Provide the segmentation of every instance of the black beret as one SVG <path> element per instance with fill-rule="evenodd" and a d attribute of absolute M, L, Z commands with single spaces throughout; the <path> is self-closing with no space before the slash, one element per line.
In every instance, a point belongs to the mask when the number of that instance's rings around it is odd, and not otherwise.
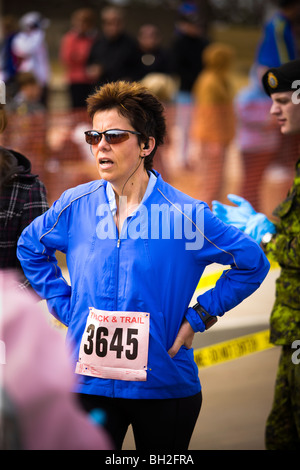
<path fill-rule="evenodd" d="M 267 94 L 270 95 L 273 93 L 291 91 L 293 90 L 292 85 L 295 80 L 300 80 L 300 60 L 294 60 L 275 68 L 271 68 L 263 75 L 262 80 L 263 86 Z"/>

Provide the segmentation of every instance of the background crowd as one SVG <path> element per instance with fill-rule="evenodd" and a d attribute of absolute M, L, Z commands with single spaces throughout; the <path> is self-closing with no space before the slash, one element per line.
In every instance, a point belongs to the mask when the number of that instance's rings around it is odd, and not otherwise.
<path fill-rule="evenodd" d="M 48 189 L 48 201 L 53 202 L 64 189 L 97 177 L 90 157 L 84 145 L 83 132 L 90 125 L 85 110 L 85 100 L 95 87 L 107 82 L 120 79 L 141 81 L 165 102 L 169 139 L 156 158 L 156 168 L 166 180 L 194 196 L 210 204 L 213 199 L 224 200 L 226 193 L 239 191 L 259 210 L 269 214 L 284 195 L 290 184 L 297 154 L 298 138 L 283 138 L 269 114 L 270 99 L 263 94 L 260 78 L 267 67 L 276 66 L 299 56 L 299 1 L 289 0 L 270 3 L 272 7 L 262 27 L 248 76 L 242 84 L 237 84 L 233 74 L 238 55 L 235 47 L 211 36 L 207 30 L 204 20 L 193 2 L 183 2 L 178 9 L 173 33 L 166 42 L 163 29 L 153 22 L 138 24 L 136 36 L 128 32 L 126 10 L 110 5 L 98 10 L 83 6 L 72 13 L 68 30 L 61 36 L 55 60 L 59 65 L 63 77 L 65 106 L 58 111 L 53 102 L 62 102 L 62 97 L 53 97 L 53 59 L 49 53 L 47 41 L 48 19 L 39 12 L 29 12 L 19 18 L 8 16 L 2 18 L 3 36 L 1 50 L 0 77 L 6 84 L 6 112 L 13 115 L 0 142 L 4 146 L 25 152 Z M 279 197 L 274 201 L 274 191 Z"/>

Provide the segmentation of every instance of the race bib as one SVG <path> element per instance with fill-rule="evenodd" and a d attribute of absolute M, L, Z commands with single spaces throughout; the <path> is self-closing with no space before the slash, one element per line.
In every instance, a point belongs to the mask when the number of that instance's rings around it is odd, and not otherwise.
<path fill-rule="evenodd" d="M 96 309 L 90 306 L 90 309 L 80 347 L 79 356 L 75 371 L 78 374 L 96 377 L 132 381 L 145 381 L 147 377 L 148 345 L 149 343 L 149 323 L 150 317 L 149 313 L 141 312 L 105 311 Z"/>

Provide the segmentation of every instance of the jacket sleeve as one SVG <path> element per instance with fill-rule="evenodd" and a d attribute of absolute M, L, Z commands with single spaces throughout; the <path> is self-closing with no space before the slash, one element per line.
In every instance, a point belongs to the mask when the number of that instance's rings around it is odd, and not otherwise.
<path fill-rule="evenodd" d="M 63 277 L 60 267 L 59 268 L 55 254 L 56 250 L 63 252 L 67 252 L 67 211 L 68 206 L 63 204 L 63 197 L 61 197 L 48 211 L 38 217 L 27 227 L 23 231 L 18 241 L 17 252 L 24 273 L 31 285 L 41 298 L 46 299 L 50 312 L 60 321 L 68 326 L 71 288 Z"/>
<path fill-rule="evenodd" d="M 215 287 L 198 296 L 197 301 L 212 315 L 222 316 L 223 314 L 236 306 L 249 296 L 261 285 L 269 270 L 270 264 L 263 251 L 255 241 L 238 229 L 232 226 L 226 224 L 212 214 L 208 207 L 205 210 L 203 229 L 204 243 L 202 248 L 195 253 L 196 258 L 199 263 L 207 265 L 213 263 L 222 264 L 229 268 L 224 271 L 216 283 Z M 198 315 L 193 309 L 189 309 L 187 319 L 195 331 L 201 331 L 203 325 Z"/>

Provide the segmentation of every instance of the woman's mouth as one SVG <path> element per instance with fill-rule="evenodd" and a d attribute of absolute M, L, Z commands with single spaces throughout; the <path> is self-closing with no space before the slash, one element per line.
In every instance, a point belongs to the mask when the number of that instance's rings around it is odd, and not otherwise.
<path fill-rule="evenodd" d="M 108 169 L 112 167 L 113 163 L 113 161 L 107 158 L 99 158 L 99 165 L 101 168 L 102 169 Z"/>

